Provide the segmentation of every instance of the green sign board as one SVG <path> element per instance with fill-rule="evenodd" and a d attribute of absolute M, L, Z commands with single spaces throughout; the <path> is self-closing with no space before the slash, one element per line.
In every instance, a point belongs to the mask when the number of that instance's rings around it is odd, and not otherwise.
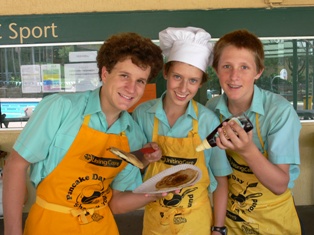
<path fill-rule="evenodd" d="M 201 27 L 211 33 L 212 37 L 217 38 L 230 31 L 241 28 L 245 28 L 255 33 L 260 37 L 274 37 L 313 36 L 312 26 L 311 22 L 314 22 L 314 8 L 309 7 L 305 8 L 251 9 L 198 10 L 182 11 L 148 11 L 126 12 L 81 13 L 73 14 L 39 15 L 0 16 L 0 46 L 13 45 L 47 43 L 57 43 L 102 41 L 112 34 L 130 31 L 139 33 L 147 37 L 154 39 L 158 39 L 158 32 L 168 27 L 181 27 L 190 26 Z"/>

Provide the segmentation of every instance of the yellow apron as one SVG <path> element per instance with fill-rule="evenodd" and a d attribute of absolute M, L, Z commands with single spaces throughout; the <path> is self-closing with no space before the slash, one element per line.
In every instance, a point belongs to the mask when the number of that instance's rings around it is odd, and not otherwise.
<path fill-rule="evenodd" d="M 228 159 L 233 169 L 233 173 L 228 177 L 229 185 L 229 197 L 227 209 L 227 215 L 226 224 L 228 228 L 228 235 L 248 234 L 267 235 L 297 235 L 301 234 L 301 229 L 300 224 L 290 189 L 281 195 L 275 195 L 260 183 L 242 157 L 233 151 L 227 150 Z M 267 159 L 268 155 L 265 149 L 263 140 L 261 135 L 258 118 L 258 114 L 256 114 L 256 128 L 259 140 L 264 152 L 263 154 Z M 296 218 L 293 220 L 290 218 Z"/>
<path fill-rule="evenodd" d="M 208 172 L 205 162 L 205 157 L 203 152 L 196 152 L 195 149 L 201 143 L 201 139 L 198 134 L 198 122 L 193 119 L 193 128 L 186 138 L 175 138 L 164 136 L 158 136 L 158 120 L 156 117 L 154 121 L 153 141 L 157 142 L 162 149 L 163 157 L 159 161 L 149 165 L 145 175 L 144 180 L 148 179 L 160 172 L 175 165 L 184 164 L 192 164 L 198 167 L 202 170 L 202 179 L 196 184 L 190 187 L 183 188 L 179 194 L 170 194 L 166 197 L 151 203 L 146 206 L 144 216 L 143 234 L 148 235 L 166 235 L 171 234 L 192 235 L 206 235 L 210 234 L 210 229 L 212 225 L 212 211 L 207 189 L 210 183 Z M 196 102 L 193 100 L 193 105 L 196 115 L 198 112 Z"/>
<path fill-rule="evenodd" d="M 118 229 L 108 204 L 112 196 L 112 190 L 109 185 L 115 177 L 126 165 L 126 163 L 108 151 L 107 147 L 114 146 L 129 152 L 129 147 L 127 138 L 123 132 L 119 135 L 103 133 L 88 127 L 90 116 L 86 116 L 82 125 L 74 141 L 63 159 L 53 171 L 38 185 L 36 202 L 31 209 L 25 225 L 24 235 L 41 235 L 82 234 L 86 235 L 101 234 L 119 235 Z"/>

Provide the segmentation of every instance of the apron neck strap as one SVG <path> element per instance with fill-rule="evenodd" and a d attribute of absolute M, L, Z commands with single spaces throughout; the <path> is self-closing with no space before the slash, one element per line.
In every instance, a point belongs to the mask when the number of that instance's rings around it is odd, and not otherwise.
<path fill-rule="evenodd" d="M 90 115 L 86 115 L 84 118 L 83 123 L 84 124 L 88 126 L 90 119 L 91 116 Z"/>
<path fill-rule="evenodd" d="M 157 138 L 154 138 L 158 136 L 158 128 L 159 120 L 155 117 L 157 116 L 154 116 L 154 120 L 153 135 L 153 140 Z M 191 131 L 190 131 L 188 135 L 193 135 L 198 132 L 198 121 L 196 119 L 192 119 L 192 123 L 193 127 Z M 196 114 L 197 117 L 198 115 L 198 111 L 197 102 L 195 100 L 191 100 L 192 102 L 193 107 Z"/>

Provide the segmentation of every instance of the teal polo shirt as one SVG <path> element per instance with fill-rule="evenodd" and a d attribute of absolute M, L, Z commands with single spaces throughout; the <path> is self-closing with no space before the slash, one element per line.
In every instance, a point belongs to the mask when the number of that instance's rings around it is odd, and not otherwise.
<path fill-rule="evenodd" d="M 202 141 L 209 134 L 220 124 L 218 119 L 213 112 L 209 110 L 204 106 L 197 102 L 198 112 L 198 116 L 196 115 L 191 100 L 189 103 L 185 114 L 180 117 L 172 127 L 170 127 L 166 114 L 163 108 L 162 102 L 165 92 L 161 98 L 145 102 L 138 106 L 132 113 L 133 117 L 143 131 L 149 142 L 152 141 L 154 118 L 155 116 L 159 121 L 159 126 L 158 135 L 180 138 L 187 137 L 188 133 L 192 130 L 192 120 L 194 119 L 198 121 L 198 133 Z M 216 147 L 204 151 L 206 164 L 210 178 L 210 185 L 208 189 L 209 192 L 213 192 L 217 186 L 217 182 L 214 176 L 225 176 L 231 174 L 232 170 L 226 157 L 225 151 Z"/>
<path fill-rule="evenodd" d="M 128 139 L 131 151 L 139 149 L 146 143 L 146 139 L 143 133 L 128 112 L 122 112 L 119 119 L 109 128 L 104 114 L 101 109 L 99 94 L 101 88 L 80 93 L 62 94 L 53 94 L 46 97 L 39 103 L 27 124 L 22 131 L 13 147 L 24 159 L 31 163 L 30 180 L 36 186 L 51 172 L 64 157 L 75 138 L 82 124 L 83 120 L 86 115 L 91 115 L 89 126 L 94 129 L 106 133 L 119 134 L 124 130 Z M 141 175 L 139 169 L 128 163 L 126 168 L 118 174 L 112 184 L 112 188 L 121 191 L 128 190 L 132 190 L 142 183 Z"/>
<path fill-rule="evenodd" d="M 261 135 L 265 145 L 265 148 L 268 153 L 268 160 L 275 164 L 290 164 L 290 180 L 288 186 L 290 188 L 294 187 L 294 182 L 300 174 L 299 166 L 300 162 L 299 143 L 299 137 L 301 128 L 301 124 L 299 118 L 292 105 L 283 97 L 277 94 L 262 89 L 254 85 L 254 93 L 252 103 L 249 109 L 245 112 L 254 126 L 253 133 L 253 138 L 254 142 L 261 152 L 264 153 L 258 137 L 256 127 L 256 114 L 257 112 L 260 127 Z M 227 106 L 227 98 L 226 93 L 222 95 L 211 99 L 205 104 L 209 109 L 215 112 L 219 118 L 221 114 L 224 119 L 231 116 Z"/>

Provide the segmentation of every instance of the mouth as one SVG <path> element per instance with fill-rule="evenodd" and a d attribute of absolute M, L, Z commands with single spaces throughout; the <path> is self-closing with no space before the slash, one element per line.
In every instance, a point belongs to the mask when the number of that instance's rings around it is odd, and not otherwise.
<path fill-rule="evenodd" d="M 237 89 L 242 87 L 242 85 L 228 84 L 228 87 L 232 89 Z"/>
<path fill-rule="evenodd" d="M 175 95 L 180 99 L 184 99 L 189 95 L 187 94 L 180 94 L 176 92 L 175 91 Z"/>
<path fill-rule="evenodd" d="M 130 101 L 134 99 L 134 97 L 124 95 L 120 93 L 118 93 L 120 97 L 121 97 L 125 99 Z"/>

